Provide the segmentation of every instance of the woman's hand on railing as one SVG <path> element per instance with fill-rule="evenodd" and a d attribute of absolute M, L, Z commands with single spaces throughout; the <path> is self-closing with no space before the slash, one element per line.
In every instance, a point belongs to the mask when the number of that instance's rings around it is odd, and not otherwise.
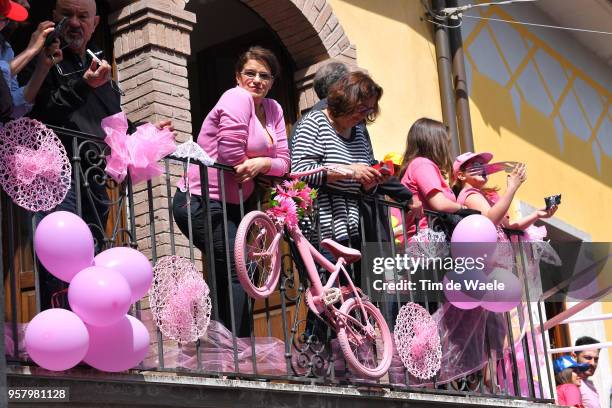
<path fill-rule="evenodd" d="M 270 169 L 272 163 L 270 158 L 266 157 L 257 157 L 255 158 L 251 158 L 246 160 L 242 163 L 234 167 L 236 173 L 235 176 L 237 182 L 242 183 L 246 182 L 253 179 L 256 175 L 267 173 Z"/>
<path fill-rule="evenodd" d="M 368 165 L 362 164 L 353 164 L 346 167 L 354 171 L 352 178 L 356 181 L 362 184 L 364 190 L 368 191 L 383 180 L 382 174 L 376 169 Z"/>

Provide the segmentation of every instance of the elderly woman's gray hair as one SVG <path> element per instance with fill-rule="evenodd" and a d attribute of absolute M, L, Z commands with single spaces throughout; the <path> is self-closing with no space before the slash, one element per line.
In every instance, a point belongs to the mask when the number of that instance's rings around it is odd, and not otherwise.
<path fill-rule="evenodd" d="M 341 78 L 349 72 L 348 68 L 344 63 L 337 61 L 331 61 L 317 70 L 313 79 L 313 87 L 319 99 L 323 99 L 327 97 L 329 90 L 329 88 Z"/>

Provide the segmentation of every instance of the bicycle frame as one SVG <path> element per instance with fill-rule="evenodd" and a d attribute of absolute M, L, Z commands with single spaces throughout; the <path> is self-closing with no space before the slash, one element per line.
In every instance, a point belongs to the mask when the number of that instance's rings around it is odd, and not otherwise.
<path fill-rule="evenodd" d="M 289 243 L 294 261 L 300 272 L 305 272 L 310 283 L 305 298 L 308 308 L 317 316 L 324 315 L 326 323 L 337 333 L 340 347 L 349 365 L 363 375 L 373 378 L 380 378 L 390 367 L 392 355 L 392 338 L 384 318 L 379 309 L 368 300 L 354 283 L 346 268 L 348 258 L 352 260 L 358 253 L 348 252 L 344 258 L 342 246 L 337 246 L 338 258 L 335 263 L 330 261 L 317 250 L 303 235 L 298 224 L 288 224 L 282 219 L 276 219 L 274 215 L 253 211 L 245 216 L 238 229 L 235 248 L 235 253 L 238 276 L 247 293 L 254 299 L 265 299 L 272 293 L 280 277 L 281 266 L 280 242 L 284 236 Z M 325 286 L 321 280 L 318 266 L 322 267 L 330 274 Z M 291 174 L 288 178 L 296 178 L 307 173 L 314 173 L 327 168 L 318 168 L 299 174 Z M 257 231 L 254 242 L 250 231 Z M 342 275 L 346 280 L 342 286 L 339 282 Z M 251 262 L 255 262 L 255 269 L 250 269 Z M 263 274 L 256 274 L 260 267 Z M 367 357 L 363 361 L 364 352 Z M 341 168 L 336 170 L 342 172 Z"/>
<path fill-rule="evenodd" d="M 331 321 L 335 326 L 340 315 L 344 318 L 356 320 L 340 312 L 338 308 L 332 305 L 325 305 L 322 298 L 326 291 L 333 288 L 341 273 L 343 273 L 347 280 L 350 292 L 357 301 L 362 312 L 365 316 L 365 310 L 361 302 L 361 293 L 354 284 L 349 274 L 345 268 L 346 262 L 344 258 L 339 257 L 335 264 L 331 262 L 320 253 L 303 235 L 299 227 L 288 229 L 289 234 L 293 240 L 306 270 L 311 285 L 310 290 L 313 302 L 317 305 L 321 304 L 328 313 Z M 320 265 L 330 273 L 329 279 L 325 285 L 322 284 L 316 264 Z M 345 301 L 343 296 L 340 301 Z M 279 233 L 276 237 L 281 237 Z"/>

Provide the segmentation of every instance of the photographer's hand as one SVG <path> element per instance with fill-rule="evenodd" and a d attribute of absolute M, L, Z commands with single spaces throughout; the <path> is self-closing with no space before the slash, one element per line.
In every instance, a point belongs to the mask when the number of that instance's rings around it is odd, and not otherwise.
<path fill-rule="evenodd" d="M 55 24 L 50 21 L 45 21 L 40 23 L 36 31 L 32 35 L 29 43 L 25 50 L 10 61 L 11 76 L 15 76 L 24 69 L 31 60 L 39 54 L 43 47 L 46 38 L 54 29 Z"/>
<path fill-rule="evenodd" d="M 92 88 L 96 88 L 101 86 L 110 81 L 111 67 L 106 60 L 101 60 L 101 64 L 98 64 L 94 59 L 90 66 L 84 74 L 83 77 L 84 81 Z"/>

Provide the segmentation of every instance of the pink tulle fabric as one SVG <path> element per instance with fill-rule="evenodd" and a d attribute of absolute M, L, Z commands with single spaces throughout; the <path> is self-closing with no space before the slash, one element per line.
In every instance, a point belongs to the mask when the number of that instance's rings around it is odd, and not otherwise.
<path fill-rule="evenodd" d="M 121 112 L 103 119 L 101 125 L 106 135 L 105 142 L 111 149 L 111 155 L 107 157 L 106 172 L 118 183 L 122 182 L 126 177 L 129 170 L 131 179 L 134 184 L 149 180 L 154 177 L 163 174 L 163 168 L 157 161 L 176 150 L 173 133 L 167 129 L 157 129 L 154 125 L 147 123 L 139 126 L 133 134 L 127 136 L 128 124 L 125 113 Z"/>
<path fill-rule="evenodd" d="M 241 338 L 236 338 L 237 363 L 234 359 L 234 343 L 231 331 L 215 320 L 211 320 L 206 335 L 200 338 L 199 353 L 200 366 L 198 366 L 198 355 L 195 341 L 183 345 L 165 340 L 163 351 L 163 367 L 168 368 L 182 368 L 195 370 L 200 369 L 207 372 L 219 372 L 270 375 L 287 375 L 287 363 L 284 357 L 285 350 L 283 341 L 273 337 Z M 160 367 L 161 360 L 156 342 L 152 342 L 148 356 L 144 363 L 145 368 Z M 141 319 L 148 328 L 152 339 L 157 339 L 154 320 L 150 312 L 147 310 L 142 313 Z M 255 365 L 252 363 L 255 358 Z"/>
<path fill-rule="evenodd" d="M 170 256 L 159 259 L 153 270 L 154 278 L 152 285 L 149 291 L 149 303 L 157 326 L 164 335 L 180 343 L 194 342 L 206 333 L 211 318 L 211 300 L 209 294 L 209 289 L 202 276 L 192 262 L 179 256 Z"/>
<path fill-rule="evenodd" d="M 15 337 L 13 334 L 13 325 L 9 322 L 4 322 L 4 337 L 5 355 L 10 358 L 19 360 L 24 361 L 28 359 L 28 355 L 25 346 L 25 331 L 28 324 L 20 323 L 17 324 L 17 332 Z M 15 354 L 15 338 L 17 341 L 17 354 Z"/>
<path fill-rule="evenodd" d="M 396 320 L 394 331 L 394 339 L 397 350 L 404 365 L 410 374 L 421 379 L 428 379 L 432 377 L 439 371 L 441 362 L 441 348 L 440 339 L 437 326 L 435 322 L 426 310 L 420 305 L 413 303 L 406 303 L 400 310 Z"/>
<path fill-rule="evenodd" d="M 546 375 L 545 364 L 545 353 L 541 334 L 538 333 L 535 335 L 538 358 L 536 362 L 532 337 L 530 333 L 526 333 L 526 337 L 529 350 L 531 370 L 533 381 L 534 391 L 537 398 L 542 398 L 539 388 L 540 379 L 537 374 L 537 365 L 539 365 L 541 375 Z M 523 397 L 529 397 L 529 380 L 527 376 L 527 367 L 524 356 L 523 342 L 519 339 L 514 345 L 517 366 L 518 382 L 520 392 L 519 395 Z M 498 384 L 503 388 L 507 387 L 510 395 L 515 395 L 514 384 L 512 374 L 512 361 L 510 348 L 506 348 L 503 357 L 504 363 L 502 367 L 501 360 L 498 365 Z M 543 386 L 544 398 L 551 398 L 550 393 L 547 386 Z"/>
<path fill-rule="evenodd" d="M 24 117 L 11 122 L 0 128 L 0 183 L 5 191 L 17 205 L 34 212 L 51 210 L 63 201 L 70 186 L 71 180 L 71 166 L 64 147 L 54 132 L 38 121 Z"/>

